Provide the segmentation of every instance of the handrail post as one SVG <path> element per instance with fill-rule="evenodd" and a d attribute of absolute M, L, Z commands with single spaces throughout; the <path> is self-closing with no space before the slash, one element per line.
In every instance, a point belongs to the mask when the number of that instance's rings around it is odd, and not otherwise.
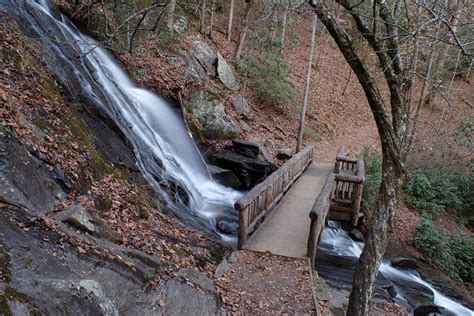
<path fill-rule="evenodd" d="M 311 264 L 311 267 L 314 268 L 316 252 L 318 235 L 317 237 L 318 216 L 317 215 L 313 217 L 315 218 L 311 218 L 310 230 L 308 239 L 307 250 L 307 256 L 310 260 Z"/>
<path fill-rule="evenodd" d="M 243 246 L 247 239 L 248 233 L 247 229 L 248 217 L 248 207 L 243 208 L 245 209 L 240 210 L 239 215 L 239 219 L 238 240 L 238 249 L 240 250 Z"/>

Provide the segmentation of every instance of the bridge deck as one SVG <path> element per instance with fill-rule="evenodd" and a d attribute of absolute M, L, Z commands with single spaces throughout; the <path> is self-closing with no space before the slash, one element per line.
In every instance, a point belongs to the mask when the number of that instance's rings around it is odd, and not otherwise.
<path fill-rule="evenodd" d="M 310 226 L 310 221 L 309 214 L 314 203 L 319 193 L 322 188 L 329 173 L 333 171 L 334 164 L 316 163 L 312 163 L 293 185 L 289 191 L 283 199 L 258 229 L 247 241 L 242 248 L 259 252 L 264 252 L 268 251 L 273 254 L 297 258 L 305 258 L 307 253 L 307 243 Z"/>

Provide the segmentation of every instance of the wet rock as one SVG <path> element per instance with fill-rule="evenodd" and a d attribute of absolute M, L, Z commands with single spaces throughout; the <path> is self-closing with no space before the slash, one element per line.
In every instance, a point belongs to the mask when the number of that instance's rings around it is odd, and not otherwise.
<path fill-rule="evenodd" d="M 236 91 L 240 90 L 240 85 L 237 80 L 234 70 L 232 68 L 226 61 L 220 53 L 217 53 L 217 72 L 219 79 L 227 88 L 231 90 Z"/>
<path fill-rule="evenodd" d="M 397 257 L 390 260 L 391 264 L 393 267 L 397 267 L 403 269 L 418 269 L 419 267 L 419 265 L 415 259 L 404 257 Z"/>
<path fill-rule="evenodd" d="M 228 270 L 231 267 L 225 258 L 217 267 L 215 271 L 214 276 L 215 278 L 219 278 L 223 276 Z"/>
<path fill-rule="evenodd" d="M 247 114 L 251 111 L 251 107 L 250 106 L 245 98 L 241 96 L 236 96 L 238 97 L 234 97 L 232 101 L 232 105 L 235 111 L 240 114 Z"/>
<path fill-rule="evenodd" d="M 238 137 L 240 131 L 235 122 L 227 114 L 223 103 L 219 96 L 207 90 L 202 89 L 198 89 L 191 92 L 188 102 L 188 109 L 193 117 L 198 121 L 198 128 L 207 139 L 232 139 Z"/>
<path fill-rule="evenodd" d="M 232 141 L 233 149 L 236 153 L 243 155 L 250 158 L 257 158 L 260 153 L 260 145 L 256 142 L 248 140 L 244 140 L 240 139 L 238 140 L 234 140 Z"/>
<path fill-rule="evenodd" d="M 364 238 L 363 234 L 360 230 L 356 229 L 354 229 L 350 231 L 348 235 L 354 240 L 357 241 L 364 242 Z"/>
<path fill-rule="evenodd" d="M 238 178 L 237 177 L 231 170 L 217 167 L 218 166 L 208 165 L 208 169 L 210 173 L 212 178 L 225 186 L 236 188 L 238 188 L 241 184 Z"/>
<path fill-rule="evenodd" d="M 192 37 L 190 40 L 192 49 L 191 54 L 195 57 L 205 70 L 209 76 L 216 77 L 216 65 L 218 57 L 215 49 L 199 37 Z"/>
<path fill-rule="evenodd" d="M 224 233 L 225 234 L 234 234 L 237 232 L 238 228 L 238 223 L 236 222 L 231 222 L 223 220 L 219 221 L 218 221 L 216 225 L 220 232 Z"/>
<path fill-rule="evenodd" d="M 277 154 L 277 158 L 282 160 L 286 160 L 291 158 L 293 155 L 293 151 L 289 148 L 283 148 L 285 149 L 280 149 Z"/>
<path fill-rule="evenodd" d="M 390 280 L 397 288 L 400 295 L 406 299 L 410 306 L 416 307 L 424 305 L 432 305 L 434 298 L 434 292 L 427 287 L 423 285 L 410 280 L 406 278 L 400 278 L 394 275 L 390 275 Z"/>
<path fill-rule="evenodd" d="M 441 314 L 444 309 L 444 308 L 438 306 L 433 304 L 429 304 L 425 305 L 421 305 L 414 309 L 413 314 L 415 316 L 427 316 L 435 314 Z"/>

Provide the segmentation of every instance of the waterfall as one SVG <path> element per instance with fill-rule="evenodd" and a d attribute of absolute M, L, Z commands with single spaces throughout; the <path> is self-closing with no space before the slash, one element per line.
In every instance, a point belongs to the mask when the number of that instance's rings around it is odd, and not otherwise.
<path fill-rule="evenodd" d="M 448 298 L 442 294 L 431 285 L 414 272 L 406 270 L 398 269 L 392 266 L 387 262 L 382 262 L 379 270 L 388 281 L 392 279 L 403 280 L 409 282 L 414 282 L 426 287 L 434 293 L 434 298 L 433 303 L 436 305 L 444 308 L 455 315 L 472 316 L 474 312 L 460 304 Z M 319 249 L 331 254 L 358 258 L 362 254 L 363 244 L 354 241 L 348 236 L 344 230 L 340 228 L 336 222 L 330 221 L 323 231 L 322 240 L 320 244 Z"/>
<path fill-rule="evenodd" d="M 64 16 L 56 11 L 52 11 L 47 0 L 26 0 L 11 3 L 10 6 L 16 6 L 14 13 L 18 18 L 31 20 L 30 31 L 50 50 L 54 52 L 54 58 L 59 61 L 53 65 L 47 61 L 49 67 L 72 93 L 74 89 L 72 82 L 77 82 L 82 94 L 111 118 L 119 128 L 133 148 L 139 168 L 148 182 L 177 217 L 197 229 L 203 230 L 221 238 L 227 243 L 234 243 L 236 237 L 222 234 L 216 228 L 216 220 L 237 221 L 238 217 L 233 207 L 234 202 L 240 197 L 241 193 L 214 182 L 209 175 L 193 140 L 177 111 L 164 99 L 149 91 L 136 87 L 129 77 L 99 43 L 82 33 Z"/>

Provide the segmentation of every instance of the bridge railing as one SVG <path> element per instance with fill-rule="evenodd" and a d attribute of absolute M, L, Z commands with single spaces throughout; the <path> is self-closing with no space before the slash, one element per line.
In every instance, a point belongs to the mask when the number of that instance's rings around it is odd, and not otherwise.
<path fill-rule="evenodd" d="M 331 173 L 327 178 L 325 183 L 313 206 L 309 216 L 311 220 L 310 229 L 307 245 L 307 255 L 311 262 L 313 267 L 314 264 L 317 246 L 320 242 L 321 234 L 325 224 L 326 218 L 330 209 L 332 189 L 334 184 L 335 174 Z"/>
<path fill-rule="evenodd" d="M 310 145 L 304 148 L 290 159 L 261 183 L 257 185 L 239 200 L 235 203 L 234 207 L 239 213 L 238 249 L 241 249 L 248 237 L 253 231 L 255 227 L 260 220 L 264 220 L 266 214 L 272 210 L 282 198 L 286 192 L 312 161 L 314 152 L 314 146 Z"/>
<path fill-rule="evenodd" d="M 349 213 L 351 216 L 351 222 L 353 226 L 356 226 L 358 221 L 362 194 L 363 188 L 363 184 L 365 180 L 365 168 L 364 161 L 361 159 L 345 157 L 345 149 L 344 145 L 341 145 L 338 151 L 334 171 L 336 175 L 332 192 L 331 201 L 331 210 L 335 212 L 331 212 L 331 219 L 338 219 L 345 220 Z M 337 214 L 342 214 L 343 216 L 339 218 Z"/>

